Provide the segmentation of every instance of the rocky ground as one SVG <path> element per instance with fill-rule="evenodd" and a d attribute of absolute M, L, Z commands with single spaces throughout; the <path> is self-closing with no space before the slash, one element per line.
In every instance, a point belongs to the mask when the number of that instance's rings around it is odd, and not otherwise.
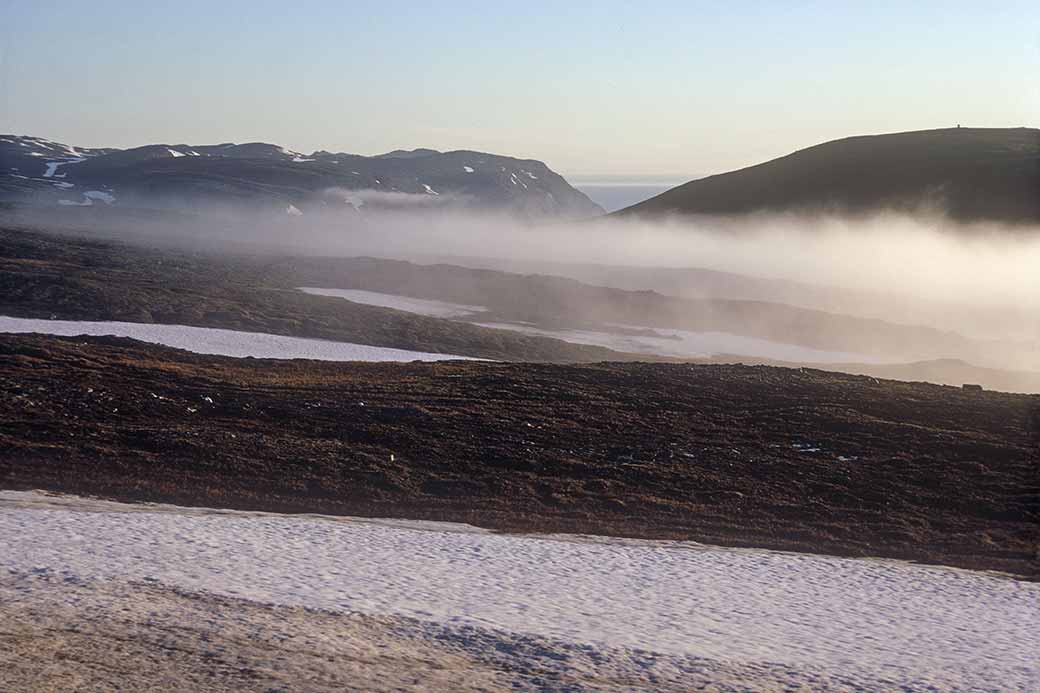
<path fill-rule="evenodd" d="M 219 507 L 452 520 L 505 530 L 582 532 L 906 559 L 1037 576 L 1039 398 L 796 369 L 676 364 L 327 363 L 210 357 L 113 338 L 67 338 L 4 335 L 0 345 L 0 486 Z"/>

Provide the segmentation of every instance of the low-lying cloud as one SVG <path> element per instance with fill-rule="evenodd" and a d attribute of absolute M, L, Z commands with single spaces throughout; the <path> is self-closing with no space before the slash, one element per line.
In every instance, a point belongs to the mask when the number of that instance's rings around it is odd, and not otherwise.
<path fill-rule="evenodd" d="M 653 268 L 702 268 L 760 278 L 733 293 L 732 297 L 793 303 L 929 325 L 1003 339 L 1040 340 L 1040 228 L 956 224 L 942 217 L 885 213 L 856 218 L 833 215 L 755 215 L 743 217 L 651 220 L 606 218 L 579 222 L 534 225 L 496 214 L 429 208 L 447 202 L 432 195 L 398 195 L 368 191 L 329 191 L 354 198 L 361 211 L 307 209 L 303 217 L 242 215 L 232 221 L 224 208 L 219 221 L 209 214 L 151 219 L 146 216 L 113 217 L 115 210 L 105 210 L 95 220 L 84 214 L 77 223 L 105 236 L 208 250 L 330 256 L 373 256 L 422 260 L 457 258 L 458 264 L 568 275 L 622 288 L 682 292 L 681 278 Z M 812 286 L 833 287 L 830 297 L 813 298 Z M 717 296 L 740 283 L 722 279 Z M 54 217 L 34 220 L 40 226 L 55 226 Z M 708 291 L 701 280 L 687 294 Z M 368 211 L 385 203 L 395 210 Z M 760 282 L 761 278 L 789 280 L 772 284 Z"/>

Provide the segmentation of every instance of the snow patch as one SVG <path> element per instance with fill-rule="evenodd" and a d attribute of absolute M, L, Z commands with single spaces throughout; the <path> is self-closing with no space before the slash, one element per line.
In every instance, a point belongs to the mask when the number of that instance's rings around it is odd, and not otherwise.
<path fill-rule="evenodd" d="M 281 359 L 308 359 L 328 361 L 434 361 L 467 358 L 460 356 L 414 351 L 341 342 L 283 336 L 265 333 L 244 332 L 221 329 L 178 325 L 119 322 L 112 321 L 96 322 L 34 319 L 0 316 L 0 333 L 34 333 L 67 336 L 85 335 L 126 337 L 203 354 L 228 356 Z"/>
<path fill-rule="evenodd" d="M 51 161 L 46 163 L 46 170 L 43 175 L 44 178 L 50 178 L 54 177 L 63 178 L 66 174 L 56 175 L 57 170 L 62 166 L 78 163 L 85 161 L 85 158 L 79 157 L 71 157 L 61 161 Z M 32 155 L 40 156 L 39 154 L 33 153 Z"/>
<path fill-rule="evenodd" d="M 671 655 L 690 655 L 753 665 L 764 661 L 845 681 L 862 677 L 878 683 L 862 690 L 1040 690 L 1040 630 L 1040 585 L 982 573 L 880 560 L 861 560 L 759 550 L 714 548 L 693 543 L 554 536 L 542 537 L 494 534 L 459 525 L 132 505 L 0 491 L 0 558 L 5 574 L 54 575 L 68 581 L 152 582 L 184 590 L 288 606 L 411 617 L 423 621 L 506 630 L 595 646 L 634 648 Z"/>
<path fill-rule="evenodd" d="M 421 315 L 443 318 L 451 318 L 467 316 L 487 311 L 486 307 L 482 306 L 459 304 L 435 300 L 417 298 L 369 291 L 325 288 L 299 287 L 299 290 L 309 294 L 342 298 L 356 303 L 391 308 Z"/>
<path fill-rule="evenodd" d="M 167 153 L 168 151 L 172 158 L 178 158 L 186 156 L 184 153 L 171 149 L 167 149 Z"/>
<path fill-rule="evenodd" d="M 463 166 L 464 171 L 467 173 L 474 173 L 474 169 L 472 167 L 468 166 Z"/>
<path fill-rule="evenodd" d="M 296 217 L 303 216 L 303 212 L 294 205 L 289 204 L 286 209 L 286 213 L 290 216 L 294 216 Z"/>
<path fill-rule="evenodd" d="M 423 183 L 422 186 L 427 194 L 437 195 L 441 194 L 431 188 L 428 184 Z"/>
<path fill-rule="evenodd" d="M 102 191 L 92 190 L 83 193 L 84 197 L 89 199 L 102 201 L 109 205 L 113 204 L 116 200 L 115 196 L 109 193 Z"/>

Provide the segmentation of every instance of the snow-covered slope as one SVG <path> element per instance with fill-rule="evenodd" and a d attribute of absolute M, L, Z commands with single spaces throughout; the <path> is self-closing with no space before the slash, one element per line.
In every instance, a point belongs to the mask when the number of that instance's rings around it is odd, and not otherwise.
<path fill-rule="evenodd" d="M 308 294 L 342 298 L 356 303 L 391 308 L 425 316 L 447 318 L 466 317 L 486 311 L 486 307 L 482 306 L 459 304 L 437 300 L 425 299 L 361 290 L 337 289 L 306 287 L 300 287 L 300 290 Z"/>
<path fill-rule="evenodd" d="M 81 197 L 80 193 L 92 189 L 87 187 L 68 193 L 77 185 L 67 181 L 69 167 L 96 156 L 102 156 L 116 151 L 111 149 L 78 148 L 38 137 L 9 135 L 0 135 L 0 201 L 36 201 L 51 205 L 61 204 L 61 200 L 71 198 L 75 203 L 92 204 L 89 198 Z"/>
<path fill-rule="evenodd" d="M 740 663 L 770 663 L 794 680 L 841 680 L 865 690 L 1037 690 L 1040 685 L 1039 651 L 1040 585 L 979 573 L 877 560 L 857 560 L 753 550 L 721 549 L 680 542 L 648 542 L 598 538 L 495 535 L 463 525 L 277 515 L 57 500 L 33 494 L 0 492 L 0 560 L 11 575 L 46 575 L 60 581 L 144 581 L 267 603 L 304 606 L 334 611 L 400 615 L 449 624 L 494 628 L 598 646 L 633 648 Z"/>
<path fill-rule="evenodd" d="M 67 336 L 85 335 L 126 337 L 146 342 L 183 349 L 197 353 L 238 357 L 285 359 L 308 359 L 330 361 L 429 361 L 463 359 L 468 357 L 445 354 L 420 352 L 351 343 L 293 337 L 272 334 L 178 325 L 108 321 L 101 322 L 32 319 L 0 316 L 0 333 L 34 333 Z"/>

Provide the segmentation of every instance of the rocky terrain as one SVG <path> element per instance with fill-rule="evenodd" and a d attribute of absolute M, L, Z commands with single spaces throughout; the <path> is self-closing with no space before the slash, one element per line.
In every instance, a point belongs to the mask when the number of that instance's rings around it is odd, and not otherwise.
<path fill-rule="evenodd" d="M 298 286 L 315 283 L 478 303 L 496 319 L 531 320 L 547 325 L 580 311 L 590 320 L 653 314 L 654 301 L 674 300 L 651 292 L 626 292 L 560 279 L 368 259 L 323 260 L 265 254 L 190 252 L 8 228 L 0 232 L 0 314 L 27 318 L 181 324 L 492 359 L 499 363 L 331 363 L 206 356 L 113 337 L 0 336 L 0 485 L 217 507 L 443 519 L 508 530 L 585 532 L 907 559 L 1036 575 L 1038 397 L 998 393 L 953 387 L 877 379 L 924 373 L 943 380 L 928 364 L 878 365 L 870 376 L 768 366 L 685 364 L 585 345 L 302 292 Z"/>
<path fill-rule="evenodd" d="M 114 338 L 3 335 L 0 346 L 0 486 L 216 507 L 449 520 L 514 531 L 561 531 L 694 540 L 720 545 L 754 546 L 856 556 L 883 556 L 1037 576 L 1039 398 L 797 369 L 669 364 L 564 365 L 449 362 L 434 364 L 327 363 L 210 357 Z"/>
<path fill-rule="evenodd" d="M 382 209 L 477 210 L 504 212 L 527 220 L 584 218 L 601 214 L 603 210 L 542 162 L 471 151 L 440 152 L 426 149 L 369 156 L 321 151 L 305 154 L 267 143 L 200 145 L 149 145 L 126 150 L 80 148 L 35 137 L 0 134 L 0 201 L 38 206 L 116 206 L 145 208 L 268 212 L 275 215 L 296 216 L 326 212 L 348 214 Z"/>
<path fill-rule="evenodd" d="M 689 182 L 621 211 L 619 215 L 713 214 L 723 215 L 781 211 L 863 213 L 891 210 L 942 212 L 959 221 L 995 221 L 1022 224 L 1040 223 L 1040 130 L 1033 128 L 957 128 L 846 138 L 814 146 L 762 164 Z"/>

